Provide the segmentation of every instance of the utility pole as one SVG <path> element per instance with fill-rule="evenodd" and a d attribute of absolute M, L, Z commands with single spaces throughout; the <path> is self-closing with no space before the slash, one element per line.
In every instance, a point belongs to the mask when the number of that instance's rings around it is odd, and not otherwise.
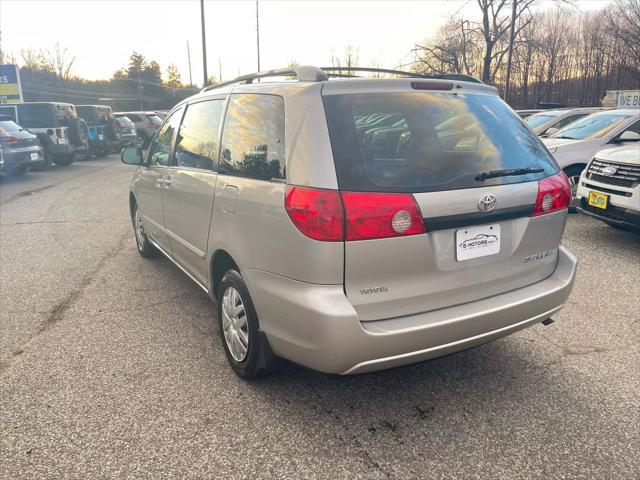
<path fill-rule="evenodd" d="M 191 60 L 190 53 L 189 40 L 187 40 L 187 51 L 188 57 L 189 73 L 190 87 L 193 87 L 192 78 Z"/>
<path fill-rule="evenodd" d="M 507 70 L 506 74 L 504 94 L 504 99 L 506 102 L 508 97 L 510 86 L 511 75 L 512 65 L 512 61 L 513 49 L 515 38 L 516 19 L 517 11 L 518 0 L 512 0 L 512 9 L 509 41 L 508 48 Z"/>
<path fill-rule="evenodd" d="M 206 51 L 206 44 L 205 23 L 204 4 L 204 0 L 201 0 L 201 18 L 202 40 L 203 64 L 203 76 L 204 78 L 203 87 L 206 87 L 208 82 L 207 66 Z"/>
<path fill-rule="evenodd" d="M 144 111 L 143 90 L 141 76 L 141 72 L 138 68 L 137 75 L 138 97 L 140 111 Z"/>
<path fill-rule="evenodd" d="M 260 45 L 259 24 L 259 11 L 258 0 L 256 0 L 256 30 L 257 52 L 257 71 L 260 72 Z"/>

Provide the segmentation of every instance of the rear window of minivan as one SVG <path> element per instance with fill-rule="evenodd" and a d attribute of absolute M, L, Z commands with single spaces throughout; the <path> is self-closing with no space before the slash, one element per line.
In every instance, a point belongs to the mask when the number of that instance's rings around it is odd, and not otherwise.
<path fill-rule="evenodd" d="M 552 175 L 559 171 L 557 165 L 540 141 L 508 106 L 497 97 L 488 95 L 410 92 L 406 93 L 375 93 L 327 95 L 323 99 L 339 185 L 342 190 L 424 192 L 468 188 L 533 181 Z M 516 176 L 497 177 L 479 181 L 476 177 L 484 172 L 515 168 L 542 168 L 542 172 Z"/>

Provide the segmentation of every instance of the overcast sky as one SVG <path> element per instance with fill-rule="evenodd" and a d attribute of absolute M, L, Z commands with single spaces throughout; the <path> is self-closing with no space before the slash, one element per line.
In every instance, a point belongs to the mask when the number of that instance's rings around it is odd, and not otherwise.
<path fill-rule="evenodd" d="M 190 43 L 193 82 L 202 83 L 202 57 L 199 0 L 0 0 L 0 27 L 2 34 L 2 48 L 19 56 L 20 48 L 48 49 L 58 41 L 76 58 L 72 73 L 90 79 L 107 79 L 119 68 L 126 66 L 128 57 L 134 49 L 143 53 L 147 59 L 159 61 L 164 73 L 168 64 L 174 63 L 178 66 L 184 83 L 189 81 L 187 39 Z M 261 69 L 285 67 L 292 60 L 305 64 L 328 65 L 333 54 L 342 56 L 346 45 L 358 46 L 360 66 L 369 66 L 376 60 L 382 67 L 394 68 L 409 60 L 411 47 L 434 33 L 447 18 L 458 11 L 468 18 L 476 17 L 478 8 L 475 0 L 424 1 L 376 0 L 345 1 L 337 0 L 312 1 L 302 0 L 259 0 Z M 218 58 L 221 62 L 223 80 L 256 71 L 256 9 L 254 0 L 219 1 L 205 0 L 208 73 L 218 75 Z M 576 8 L 582 10 L 601 8 L 609 2 L 601 0 L 576 0 Z M 540 8 L 548 8 L 551 2 L 547 1 Z"/>

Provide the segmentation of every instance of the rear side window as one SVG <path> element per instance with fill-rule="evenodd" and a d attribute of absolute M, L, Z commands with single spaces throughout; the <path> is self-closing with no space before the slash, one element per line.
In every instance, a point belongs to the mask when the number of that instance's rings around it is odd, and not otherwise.
<path fill-rule="evenodd" d="M 222 152 L 220 160 L 220 171 L 225 174 L 267 180 L 285 178 L 284 107 L 284 102 L 281 97 L 273 95 L 247 94 L 235 94 L 230 97 L 224 128 L 222 143 Z"/>
<path fill-rule="evenodd" d="M 55 120 L 53 113 L 53 106 L 49 104 L 19 104 L 18 109 L 19 123 L 26 128 L 49 128 L 57 126 Z"/>
<path fill-rule="evenodd" d="M 176 141 L 175 154 L 176 163 L 178 166 L 210 170 L 214 170 L 218 154 L 218 138 L 224 104 L 224 100 L 220 99 L 195 103 L 188 106 Z"/>
<path fill-rule="evenodd" d="M 135 122 L 139 122 L 141 121 L 141 117 L 138 115 L 131 114 L 127 114 L 127 116 L 131 121 Z"/>
<path fill-rule="evenodd" d="M 323 98 L 339 186 L 342 190 L 366 191 L 424 192 L 479 187 L 537 180 L 556 173 L 558 167 L 540 141 L 502 100 L 495 96 L 412 92 L 406 93 L 329 95 Z M 528 168 L 543 169 L 539 173 L 491 178 L 481 181 L 475 178 L 483 172 L 514 168 Z"/>

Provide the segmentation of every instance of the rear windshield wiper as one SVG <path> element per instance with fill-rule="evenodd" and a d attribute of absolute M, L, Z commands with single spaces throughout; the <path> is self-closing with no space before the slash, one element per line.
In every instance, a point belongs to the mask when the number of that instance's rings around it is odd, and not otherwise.
<path fill-rule="evenodd" d="M 539 173 L 544 172 L 544 168 L 518 168 L 514 169 L 493 170 L 481 173 L 475 177 L 476 181 L 482 182 L 488 179 L 497 177 L 512 176 L 523 175 L 533 173 Z"/>

